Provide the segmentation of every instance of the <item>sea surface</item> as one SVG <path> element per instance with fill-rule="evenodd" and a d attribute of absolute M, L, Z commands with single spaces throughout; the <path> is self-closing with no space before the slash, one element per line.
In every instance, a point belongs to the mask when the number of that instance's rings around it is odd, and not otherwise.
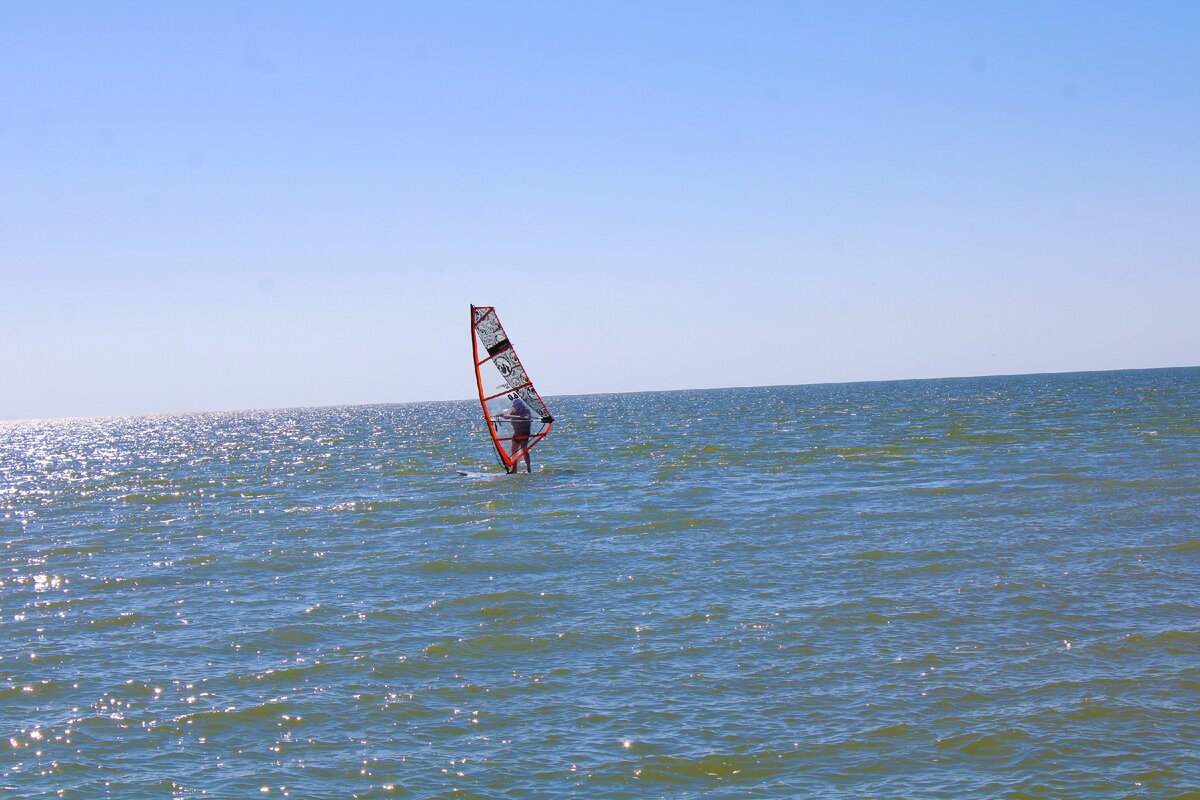
<path fill-rule="evenodd" d="M 535 474 L 463 479 L 454 470 L 498 471 L 475 404 L 464 402 L 0 423 L 0 798 L 1090 798 L 1200 798 L 1200 368 L 548 398 L 558 423 L 534 454 Z"/>

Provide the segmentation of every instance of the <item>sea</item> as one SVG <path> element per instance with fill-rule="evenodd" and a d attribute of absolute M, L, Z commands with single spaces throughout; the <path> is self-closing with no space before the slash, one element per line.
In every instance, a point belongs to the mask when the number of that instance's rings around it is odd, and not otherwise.
<path fill-rule="evenodd" d="M 976 798 L 1200 798 L 1200 368 L 549 397 L 555 429 L 533 452 L 534 473 L 502 476 L 474 402 L 449 402 L 0 423 L 0 797 L 9 798 Z"/>

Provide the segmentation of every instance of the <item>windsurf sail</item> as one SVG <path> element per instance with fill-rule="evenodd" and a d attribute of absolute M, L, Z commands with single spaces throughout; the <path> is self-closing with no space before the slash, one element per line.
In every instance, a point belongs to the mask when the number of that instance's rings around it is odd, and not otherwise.
<path fill-rule="evenodd" d="M 530 379 L 505 332 L 493 307 L 471 305 L 472 350 L 480 402 L 485 422 L 501 463 L 507 471 L 514 471 L 518 462 L 549 433 L 554 419 Z M 514 407 L 521 408 L 514 402 L 517 397 L 529 410 L 528 425 L 519 412 L 516 416 L 509 413 Z"/>

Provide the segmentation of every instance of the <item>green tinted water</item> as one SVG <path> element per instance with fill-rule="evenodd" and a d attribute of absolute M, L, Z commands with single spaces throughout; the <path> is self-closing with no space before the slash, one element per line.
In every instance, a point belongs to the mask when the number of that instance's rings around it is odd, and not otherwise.
<path fill-rule="evenodd" d="M 431 404 L 0 424 L 0 795 L 19 798 L 298 797 L 779 797 L 1184 797 L 1200 786 L 1200 369 L 552 398 L 556 431 L 534 454 L 535 475 L 469 481 L 453 471 L 489 469 L 489 446 L 471 404 Z"/>

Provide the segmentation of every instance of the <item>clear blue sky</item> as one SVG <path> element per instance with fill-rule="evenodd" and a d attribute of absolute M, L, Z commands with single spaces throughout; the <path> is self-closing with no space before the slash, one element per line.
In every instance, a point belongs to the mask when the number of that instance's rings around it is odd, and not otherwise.
<path fill-rule="evenodd" d="M 1200 360 L 1200 2 L 979 2 L 483 2 L 10 2 L 0 8 L 0 419 L 470 398 L 468 304 L 495 304 L 543 394 L 1191 365 Z"/>

